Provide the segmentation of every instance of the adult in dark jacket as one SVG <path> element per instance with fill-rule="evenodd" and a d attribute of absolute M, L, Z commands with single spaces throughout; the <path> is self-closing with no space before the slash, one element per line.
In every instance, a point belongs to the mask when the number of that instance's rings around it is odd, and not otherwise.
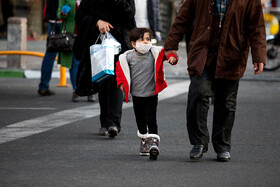
<path fill-rule="evenodd" d="M 266 59 L 266 41 L 265 28 L 261 0 L 185 0 L 172 26 L 164 46 L 167 51 L 167 56 L 171 53 L 175 54 L 178 48 L 178 44 L 182 39 L 184 34 L 187 29 L 193 26 L 193 31 L 190 39 L 188 57 L 188 70 L 190 75 L 191 83 L 189 89 L 187 111 L 187 126 L 191 144 L 194 145 L 190 153 L 190 159 L 199 160 L 208 149 L 209 137 L 207 126 L 207 115 L 209 107 L 209 100 L 213 86 L 214 94 L 214 111 L 212 137 L 212 141 L 214 149 L 217 154 L 217 161 L 230 161 L 231 139 L 231 133 L 235 118 L 236 102 L 239 80 L 243 75 L 245 71 L 250 46 L 254 67 L 254 73 L 257 74 L 261 73 Z M 169 58 L 169 62 L 172 64 L 174 59 Z"/>
<path fill-rule="evenodd" d="M 57 54 L 56 52 L 45 52 L 45 54 L 42 62 L 41 71 L 41 76 L 39 85 L 38 94 L 42 96 L 47 96 L 54 95 L 55 93 L 49 89 L 49 84 L 51 77 L 53 69 L 53 65 Z M 43 14 L 44 21 L 48 21 L 48 34 L 49 36 L 53 29 L 54 28 L 55 33 L 59 34 L 60 30 L 61 22 L 59 20 L 55 27 L 55 21 L 57 17 L 58 2 L 60 1 L 56 0 L 47 0 L 44 7 L 44 16 Z"/>
<path fill-rule="evenodd" d="M 115 38 L 115 39 L 121 43 L 122 53 L 130 48 L 127 36 L 127 32 L 135 27 L 135 23 L 134 19 L 135 9 L 134 0 L 83 0 L 81 3 L 76 15 L 77 35 L 74 46 L 75 55 L 80 60 L 80 64 L 77 77 L 77 86 L 76 93 L 81 96 L 93 94 L 99 91 L 100 119 L 101 127 L 99 133 L 102 135 L 108 135 L 112 137 L 116 136 L 121 130 L 121 120 L 123 97 L 121 90 L 117 87 L 116 78 L 115 76 L 105 80 L 97 86 L 91 83 L 91 68 L 89 47 L 95 43 L 100 33 L 104 33 L 108 30 Z M 115 57 L 115 64 L 118 59 L 118 54 Z"/>

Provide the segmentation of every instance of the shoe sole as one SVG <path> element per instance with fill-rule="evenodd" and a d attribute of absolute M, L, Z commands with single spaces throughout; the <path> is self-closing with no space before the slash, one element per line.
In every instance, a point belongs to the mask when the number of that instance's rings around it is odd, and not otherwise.
<path fill-rule="evenodd" d="M 140 153 L 140 156 L 149 156 L 151 154 L 147 153 Z"/>
<path fill-rule="evenodd" d="M 44 92 L 38 91 L 37 93 L 41 96 L 50 96 L 55 95 L 55 92 L 51 92 L 51 91 Z"/>
<path fill-rule="evenodd" d="M 149 159 L 152 160 L 157 160 L 157 156 L 159 155 L 159 149 L 156 147 L 152 147 L 149 152 L 149 156 L 150 154 Z"/>
<path fill-rule="evenodd" d="M 41 96 L 52 96 L 56 94 L 46 94 L 38 93 L 40 97 Z"/>
<path fill-rule="evenodd" d="M 87 99 L 88 102 L 95 102 L 97 100 L 95 99 Z"/>
<path fill-rule="evenodd" d="M 55 94 L 39 94 L 39 96 L 44 96 L 42 97 L 47 96 L 53 96 Z"/>
<path fill-rule="evenodd" d="M 202 154 L 198 157 L 190 157 L 191 160 L 196 161 L 200 160 L 202 158 L 203 154 Z"/>
<path fill-rule="evenodd" d="M 105 133 L 99 133 L 99 135 L 104 136 L 108 136 L 110 134 L 107 132 Z"/>
<path fill-rule="evenodd" d="M 222 162 L 226 162 L 230 161 L 230 158 L 217 158 L 217 161 Z"/>

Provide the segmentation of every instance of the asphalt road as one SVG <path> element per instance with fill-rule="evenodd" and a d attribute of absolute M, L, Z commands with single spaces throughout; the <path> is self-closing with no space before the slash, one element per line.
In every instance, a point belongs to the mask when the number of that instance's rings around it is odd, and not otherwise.
<path fill-rule="evenodd" d="M 26 79 L 0 78 L 0 186 L 123 186 L 252 186 L 280 186 L 280 143 L 279 139 L 280 129 L 279 125 L 280 117 L 280 82 L 266 81 L 240 81 L 235 125 L 233 129 L 231 161 L 226 163 L 217 162 L 212 146 L 199 162 L 193 162 L 188 158 L 191 147 L 187 135 L 185 114 L 188 85 L 188 80 L 178 80 L 168 79 L 169 88 L 166 93 L 161 94 L 158 109 L 158 118 L 159 134 L 161 138 L 160 147 L 160 154 L 156 162 L 138 155 L 140 141 L 136 134 L 136 125 L 131 104 L 124 105 L 121 133 L 114 139 L 98 136 L 99 122 L 99 116 L 98 103 L 88 103 L 84 97 L 79 103 L 71 103 L 71 88 L 57 88 L 58 79 L 52 79 L 51 88 L 56 92 L 56 96 L 46 97 L 37 96 L 38 79 Z M 208 125 L 211 133 L 213 107 L 211 107 L 209 112 Z"/>

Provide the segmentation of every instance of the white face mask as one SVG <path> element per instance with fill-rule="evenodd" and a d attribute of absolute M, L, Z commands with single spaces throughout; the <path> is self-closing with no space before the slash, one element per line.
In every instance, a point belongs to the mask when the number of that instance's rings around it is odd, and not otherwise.
<path fill-rule="evenodd" d="M 135 47 L 138 52 L 142 54 L 146 54 L 150 49 L 152 46 L 152 44 L 151 43 L 147 44 L 137 43 L 136 41 L 136 47 Z"/>

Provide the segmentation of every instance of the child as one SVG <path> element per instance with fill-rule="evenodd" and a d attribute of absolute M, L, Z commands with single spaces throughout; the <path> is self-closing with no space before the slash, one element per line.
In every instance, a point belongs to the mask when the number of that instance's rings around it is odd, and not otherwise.
<path fill-rule="evenodd" d="M 141 140 L 140 149 L 140 155 L 149 155 L 149 159 L 156 160 L 159 153 L 159 149 L 158 147 L 160 139 L 158 131 L 156 116 L 158 100 L 158 93 L 167 87 L 166 81 L 165 81 L 163 68 L 164 54 L 164 50 L 162 47 L 152 46 L 151 41 L 152 31 L 147 28 L 136 28 L 131 31 L 130 38 L 131 44 L 134 49 L 126 52 L 119 57 L 119 62 L 117 62 L 116 73 L 118 86 L 125 94 L 126 102 L 128 102 L 129 91 L 132 96 L 133 106 L 138 129 L 137 134 Z"/>

